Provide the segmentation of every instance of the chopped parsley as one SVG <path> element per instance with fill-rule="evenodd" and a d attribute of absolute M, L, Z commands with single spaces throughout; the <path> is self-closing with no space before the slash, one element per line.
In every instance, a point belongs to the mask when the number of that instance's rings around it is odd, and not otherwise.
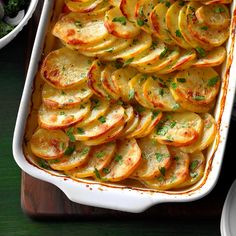
<path fill-rule="evenodd" d="M 162 87 L 159 91 L 159 94 L 162 98 L 164 95 L 164 89 Z"/>
<path fill-rule="evenodd" d="M 214 76 L 216 77 L 211 77 L 213 78 L 209 79 L 207 85 L 210 87 L 214 87 L 220 79 L 219 76 Z"/>
<path fill-rule="evenodd" d="M 120 164 L 122 164 L 122 157 L 123 159 L 122 155 L 120 155 L 116 154 L 115 157 L 115 159 L 114 160 Z"/>
<path fill-rule="evenodd" d="M 167 54 L 167 53 L 169 50 L 166 46 L 163 51 L 162 51 L 160 55 L 160 59 L 163 59 Z"/>
<path fill-rule="evenodd" d="M 173 128 L 175 127 L 177 123 L 175 121 L 171 121 L 170 123 L 170 127 Z"/>
<path fill-rule="evenodd" d="M 157 135 L 163 136 L 166 135 L 169 129 L 169 127 L 164 125 L 165 126 L 158 126 L 156 131 Z"/>
<path fill-rule="evenodd" d="M 39 159 L 38 161 L 38 165 L 43 168 L 46 169 L 50 169 L 50 166 L 49 166 L 47 161 L 43 159 Z"/>
<path fill-rule="evenodd" d="M 105 156 L 105 152 L 103 151 L 96 153 L 96 157 L 99 158 L 101 158 Z"/>
<path fill-rule="evenodd" d="M 215 13 L 221 13 L 225 12 L 225 9 L 221 7 L 216 7 L 214 10 Z"/>
<path fill-rule="evenodd" d="M 106 168 L 102 168 L 104 169 L 102 170 L 104 174 L 109 174 L 110 173 L 110 169 Z"/>
<path fill-rule="evenodd" d="M 196 49 L 197 53 L 199 58 L 202 58 L 206 56 L 206 52 L 203 48 L 199 47 L 194 48 Z"/>
<path fill-rule="evenodd" d="M 160 153 L 155 153 L 156 158 L 158 162 L 161 162 L 163 160 L 164 156 L 164 154 Z"/>
<path fill-rule="evenodd" d="M 191 162 L 190 165 L 190 170 L 192 171 L 199 165 L 199 161 L 197 160 L 195 160 Z"/>
<path fill-rule="evenodd" d="M 128 99 L 130 100 L 134 99 L 135 93 L 134 89 L 131 89 L 129 92 Z"/>
<path fill-rule="evenodd" d="M 98 119 L 101 123 L 105 123 L 106 122 L 106 118 L 103 116 L 99 117 Z"/>
<path fill-rule="evenodd" d="M 71 146 L 67 147 L 67 148 L 64 153 L 64 155 L 71 155 L 75 150 L 75 146 Z"/>
<path fill-rule="evenodd" d="M 194 96 L 193 99 L 197 101 L 201 101 L 205 99 L 205 96 Z"/>
<path fill-rule="evenodd" d="M 159 167 L 159 170 L 163 177 L 164 175 L 165 177 L 166 171 L 165 167 L 161 167 L 160 169 Z"/>
<path fill-rule="evenodd" d="M 127 66 L 135 59 L 133 58 L 129 58 L 128 60 L 124 62 L 123 67 Z"/>
<path fill-rule="evenodd" d="M 82 23 L 78 20 L 74 23 L 76 27 L 82 27 Z"/>
<path fill-rule="evenodd" d="M 179 29 L 175 31 L 176 37 L 177 37 L 181 38 L 182 36 L 182 35 Z"/>
<path fill-rule="evenodd" d="M 206 30 L 204 31 L 208 30 L 208 26 L 203 26 L 199 28 L 202 30 Z"/>
<path fill-rule="evenodd" d="M 177 78 L 177 81 L 181 83 L 185 83 L 186 81 L 186 79 L 184 78 Z"/>
<path fill-rule="evenodd" d="M 144 25 L 145 24 L 144 20 L 143 20 L 139 18 L 137 20 L 138 27 L 139 25 L 140 27 Z"/>
<path fill-rule="evenodd" d="M 171 82 L 171 84 L 170 84 L 173 89 L 176 89 L 177 88 L 177 84 L 175 82 Z"/>
<path fill-rule="evenodd" d="M 156 118 L 160 112 L 161 111 L 155 110 L 157 111 L 152 111 L 152 120 Z"/>
<path fill-rule="evenodd" d="M 123 16 L 119 17 L 117 17 L 113 18 L 112 22 L 117 22 L 123 24 L 121 25 L 126 25 L 127 22 L 125 17 Z"/>
<path fill-rule="evenodd" d="M 100 173 L 99 172 L 97 168 L 94 168 L 94 173 L 97 179 L 101 179 Z"/>
<path fill-rule="evenodd" d="M 84 148 L 80 153 L 81 155 L 85 155 L 88 154 L 89 150 L 90 152 L 90 148 L 88 147 Z"/>
<path fill-rule="evenodd" d="M 83 128 L 79 127 L 77 129 L 77 133 L 80 134 L 84 134 L 85 132 Z"/>
<path fill-rule="evenodd" d="M 74 129 L 72 126 L 71 128 L 69 128 L 66 132 L 66 133 L 69 138 L 71 142 L 75 142 L 76 141 L 75 137 L 73 133 Z"/>

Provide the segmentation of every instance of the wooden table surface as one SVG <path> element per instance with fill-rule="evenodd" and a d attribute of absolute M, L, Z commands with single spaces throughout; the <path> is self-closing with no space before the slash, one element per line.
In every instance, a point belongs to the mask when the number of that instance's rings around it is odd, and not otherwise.
<path fill-rule="evenodd" d="M 156 216 L 136 217 L 126 216 L 117 218 L 113 217 L 106 218 L 101 216 L 91 219 L 82 217 L 64 218 L 57 219 L 51 218 L 33 219 L 22 212 L 20 201 L 20 197 L 21 171 L 14 161 L 12 154 L 12 137 L 18 108 L 24 83 L 26 66 L 27 50 L 30 44 L 28 35 L 30 30 L 28 25 L 11 43 L 0 51 L 0 156 L 0 235 L 8 236 L 12 235 L 16 236 L 21 235 L 27 236 L 40 235 L 75 235 L 79 236 L 100 235 L 155 235 L 168 236 L 173 235 L 190 236 L 200 235 L 215 236 L 220 235 L 220 212 L 223 206 L 224 199 L 229 188 L 236 176 L 235 167 L 235 160 L 233 148 L 234 144 L 234 137 L 236 129 L 236 122 L 231 122 L 229 137 L 220 178 L 215 188 L 206 198 L 212 199 L 212 204 L 208 207 L 213 213 L 217 204 L 217 207 L 216 214 L 206 216 L 204 212 L 201 216 L 194 217 L 194 211 L 190 213 L 188 217 L 184 216 L 179 218 L 173 216 L 164 218 Z M 199 205 L 204 204 L 204 198 L 194 203 L 187 203 L 195 209 Z M 218 203 L 214 204 L 214 200 Z"/>

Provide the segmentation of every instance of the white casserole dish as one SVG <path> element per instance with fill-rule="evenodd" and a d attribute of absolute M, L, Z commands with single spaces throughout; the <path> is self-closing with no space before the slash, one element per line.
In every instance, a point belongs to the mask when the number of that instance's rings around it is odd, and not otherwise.
<path fill-rule="evenodd" d="M 34 90 L 34 79 L 38 70 L 38 66 L 41 59 L 46 34 L 53 10 L 55 6 L 56 0 L 45 0 L 43 9 L 33 49 L 24 89 L 20 105 L 13 138 L 13 152 L 15 160 L 21 169 L 33 177 L 46 181 L 55 185 L 65 193 L 69 199 L 75 202 L 88 205 L 136 213 L 141 212 L 156 204 L 167 202 L 184 202 L 196 200 L 205 196 L 212 190 L 216 183 L 220 173 L 229 126 L 235 92 L 236 80 L 233 78 L 236 73 L 236 68 L 230 67 L 234 62 L 233 56 L 235 53 L 234 43 L 236 18 L 235 13 L 235 2 L 231 5 L 232 23 L 231 21 L 230 37 L 227 44 L 228 57 L 226 63 L 224 63 L 222 73 L 222 87 L 219 95 L 214 114 L 218 125 L 218 133 L 213 145 L 208 149 L 207 156 L 207 162 L 204 177 L 197 184 L 186 190 L 159 192 L 155 190 L 142 189 L 137 187 L 133 187 L 110 184 L 105 184 L 87 180 L 76 181 L 66 177 L 38 168 L 26 158 L 23 148 L 25 129 L 31 106 L 31 97 Z"/>

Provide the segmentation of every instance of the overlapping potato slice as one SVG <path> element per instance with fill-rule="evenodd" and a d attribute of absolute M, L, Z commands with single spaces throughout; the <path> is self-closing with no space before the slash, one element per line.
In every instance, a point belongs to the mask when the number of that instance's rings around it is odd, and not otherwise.
<path fill-rule="evenodd" d="M 230 22 L 230 14 L 228 8 L 223 4 L 219 4 L 214 4 L 202 6 L 197 9 L 195 14 L 199 22 L 203 24 L 212 28 L 219 29 L 226 28 L 229 26 Z"/>
<path fill-rule="evenodd" d="M 160 59 L 148 64 L 141 67 L 139 65 L 137 68 L 140 72 L 147 73 L 153 73 L 157 72 L 161 70 L 173 62 L 179 57 L 180 53 L 178 48 L 174 48 L 173 50 L 166 47 L 162 52 L 159 57 Z"/>
<path fill-rule="evenodd" d="M 136 5 L 138 1 L 139 0 L 121 0 L 120 7 L 120 9 L 123 15 L 130 21 L 136 21 L 135 12 Z"/>
<path fill-rule="evenodd" d="M 68 137 L 63 131 L 59 130 L 48 130 L 40 128 L 36 130 L 32 136 L 30 141 L 30 145 L 32 153 L 38 157 L 45 159 L 54 159 L 62 157 L 64 153 L 68 147 L 69 143 L 69 139 Z"/>
<path fill-rule="evenodd" d="M 195 57 L 196 59 L 196 54 L 194 50 L 193 49 L 189 49 L 191 50 L 181 52 L 179 57 L 172 63 L 167 66 L 163 69 L 159 71 L 158 70 L 158 74 L 167 74 L 171 73 L 176 70 L 182 70 L 183 68 L 187 68 L 191 66 L 194 62 Z"/>
<path fill-rule="evenodd" d="M 80 166 L 88 161 L 91 148 L 88 146 L 87 146 L 80 142 L 76 142 L 73 146 L 69 146 L 65 152 L 63 157 L 56 159 L 48 161 L 49 164 L 52 169 L 61 171 L 65 171 L 70 170 L 79 166 Z"/>
<path fill-rule="evenodd" d="M 103 60 L 109 61 L 113 61 L 118 59 L 122 59 L 126 64 L 129 59 L 131 63 L 133 59 L 145 50 L 150 47 L 152 43 L 152 39 L 150 35 L 144 32 L 141 32 L 132 42 L 126 49 L 116 53 L 110 53 L 110 55 L 103 57 Z"/>
<path fill-rule="evenodd" d="M 142 29 L 143 30 L 150 34 L 152 34 L 154 31 L 152 27 L 151 18 L 150 20 L 150 15 L 154 8 L 159 2 L 158 0 L 139 0 L 136 5 L 135 12 L 135 14 L 137 25 L 139 25 Z"/>
<path fill-rule="evenodd" d="M 138 74 L 130 80 L 128 84 L 129 84 L 130 89 L 129 96 L 130 100 L 134 98 L 136 99 L 138 103 L 144 107 L 149 108 L 154 108 L 152 104 L 144 97 L 143 90 L 143 84 L 144 82 L 147 78 L 148 77 L 142 74 Z"/>
<path fill-rule="evenodd" d="M 226 57 L 226 50 L 225 48 L 221 46 L 214 49 L 209 52 L 207 52 L 205 57 L 200 58 L 197 60 L 193 62 L 192 66 L 200 68 L 205 67 L 212 67 L 217 66 L 223 63 Z"/>
<path fill-rule="evenodd" d="M 50 129 L 54 129 L 65 128 L 75 124 L 82 121 L 86 118 L 90 111 L 90 105 L 91 105 L 90 101 L 88 101 L 84 103 L 71 108 L 65 109 L 53 109 L 47 108 L 43 103 L 40 107 L 38 113 L 38 121 L 40 126 L 44 128 Z"/>
<path fill-rule="evenodd" d="M 79 54 L 75 51 L 69 49 L 65 47 L 51 52 L 45 58 L 41 67 L 41 74 L 43 79 L 48 83 L 54 87 L 60 89 L 65 89 L 74 87 L 83 83 L 86 81 L 88 71 L 91 64 L 91 59 Z"/>
<path fill-rule="evenodd" d="M 115 7 L 110 10 L 106 12 L 105 19 L 104 23 L 109 33 L 117 37 L 127 39 L 131 39 L 138 35 L 140 31 L 140 28 L 136 26 L 133 22 L 131 22 L 123 15 L 121 11 L 118 7 Z"/>
<path fill-rule="evenodd" d="M 69 45 L 76 46 L 87 44 L 91 44 L 96 42 L 103 41 L 107 36 L 108 38 L 109 34 L 105 26 L 104 25 L 104 17 L 103 15 L 99 16 L 81 15 L 83 14 L 73 13 L 73 12 L 63 16 L 58 20 L 53 29 L 53 34 L 64 42 Z"/>
<path fill-rule="evenodd" d="M 130 90 L 128 85 L 127 87 L 127 85 L 129 81 L 132 78 L 137 74 L 137 71 L 133 68 L 129 67 L 125 67 L 117 70 L 112 73 L 111 78 L 116 88 L 118 88 L 119 94 L 122 100 L 122 101 L 127 102 L 130 100 L 129 97 Z"/>
<path fill-rule="evenodd" d="M 89 116 L 77 125 L 75 126 L 76 128 L 79 127 L 87 125 L 98 119 L 100 117 L 104 115 L 107 111 L 110 105 L 109 101 L 104 99 L 101 99 L 94 97 L 90 99 L 91 103 L 91 110 Z"/>
<path fill-rule="evenodd" d="M 164 1 L 157 4 L 153 10 L 150 15 L 150 18 L 152 26 L 155 31 L 155 35 L 160 39 L 166 43 L 169 44 L 174 44 L 174 42 L 167 27 L 166 20 L 166 16 L 168 9 L 169 5 Z M 169 3 L 170 5 L 170 2 Z"/>
<path fill-rule="evenodd" d="M 203 129 L 202 133 L 199 137 L 197 141 L 190 145 L 189 146 L 181 147 L 181 150 L 187 153 L 192 153 L 206 149 L 213 141 L 215 137 L 216 133 L 216 123 L 213 117 L 209 113 L 205 113 L 200 115 L 203 121 Z"/>
<path fill-rule="evenodd" d="M 147 187 L 159 190 L 168 190 L 174 188 L 175 188 L 184 182 L 188 178 L 189 172 L 189 158 L 188 154 L 182 152 L 177 148 L 175 148 L 171 147 L 170 152 L 173 159 L 170 168 L 166 170 L 162 168 L 161 171 L 162 175 L 156 178 L 149 180 L 142 180 L 141 182 Z"/>
<path fill-rule="evenodd" d="M 101 73 L 101 82 L 104 89 L 107 93 L 112 99 L 118 100 L 120 96 L 119 93 L 119 91 L 115 84 L 113 82 L 112 77 L 111 79 L 112 73 L 117 69 L 111 65 L 107 65 L 103 71 Z"/>
<path fill-rule="evenodd" d="M 179 30 L 178 20 L 180 11 L 183 5 L 183 2 L 179 1 L 174 2 L 169 8 L 166 13 L 166 26 L 171 36 L 178 45 L 186 49 L 192 48 L 191 47 L 185 40 L 181 33 L 180 28 Z"/>
<path fill-rule="evenodd" d="M 140 118 L 138 113 L 135 113 L 134 116 L 134 118 L 129 121 L 125 124 L 124 128 L 120 136 L 120 138 L 125 137 L 134 131 L 138 125 L 140 121 L 140 119 L 138 118 Z"/>
<path fill-rule="evenodd" d="M 116 144 L 114 141 L 113 143 L 105 144 L 96 146 L 91 148 L 91 151 L 89 155 L 89 159 L 87 164 L 83 166 L 80 166 L 76 168 L 69 171 L 66 171 L 66 174 L 72 177 L 77 178 L 81 178 L 94 176 L 105 168 L 110 162 L 114 155 L 114 153 L 116 149 Z"/>
<path fill-rule="evenodd" d="M 89 15 L 94 15 L 98 16 L 96 15 L 102 15 L 100 14 L 104 15 L 106 11 L 110 9 L 111 8 L 111 4 L 106 0 L 102 0 L 104 1 L 102 2 L 96 6 L 96 8 L 92 11 L 89 12 Z"/>
<path fill-rule="evenodd" d="M 148 138 L 145 138 L 138 140 L 138 144 L 141 150 L 142 154 L 142 162 L 140 165 L 134 172 L 131 176 L 131 178 L 140 179 L 152 179 L 161 175 L 161 171 L 166 170 L 170 167 L 171 163 L 171 157 L 166 145 L 163 145 L 156 142 Z"/>
<path fill-rule="evenodd" d="M 125 108 L 125 114 L 126 116 L 124 121 L 126 122 L 124 123 L 127 123 L 134 119 L 135 113 L 133 106 L 129 105 L 128 104 Z"/>
<path fill-rule="evenodd" d="M 111 5 L 115 7 L 119 7 L 121 2 L 121 0 L 108 0 Z"/>
<path fill-rule="evenodd" d="M 184 182 L 177 186 L 177 188 L 182 188 L 190 186 L 196 183 L 203 177 L 205 168 L 205 159 L 204 155 L 200 152 L 195 152 L 197 153 L 190 154 L 189 172 L 189 176 L 188 177 Z"/>
<path fill-rule="evenodd" d="M 65 108 L 72 107 L 87 101 L 93 94 L 92 91 L 88 88 L 86 83 L 82 84 L 71 89 L 62 90 L 60 89 L 56 89 L 48 84 L 47 83 L 43 86 L 42 95 L 42 99 L 44 104 L 49 108 L 55 109 L 60 108 Z"/>
<path fill-rule="evenodd" d="M 100 61 L 96 60 L 94 60 L 88 72 L 87 76 L 88 78 L 87 82 L 88 86 L 93 92 L 95 94 L 99 97 L 103 98 L 107 98 L 108 96 L 108 95 L 104 89 L 101 82 L 101 73 L 104 68 L 104 67 Z"/>
<path fill-rule="evenodd" d="M 124 109 L 122 106 L 114 104 L 115 105 L 110 106 L 110 107 L 105 115 L 100 117 L 92 123 L 85 126 L 79 127 L 77 128 L 77 132 L 75 129 L 74 135 L 76 139 L 76 140 L 85 141 L 91 139 L 95 139 L 109 131 L 116 126 L 116 127 L 124 122 Z M 81 129 L 83 130 L 81 133 Z"/>
<path fill-rule="evenodd" d="M 184 70 L 177 73 L 171 85 L 170 90 L 175 98 L 174 94 L 177 94 L 178 97 L 181 97 L 181 100 L 189 101 L 191 103 L 197 105 L 208 105 L 214 101 L 218 93 L 220 86 L 220 78 L 218 74 L 214 69 L 210 68 L 200 68 L 202 69 L 194 68 Z"/>
<path fill-rule="evenodd" d="M 191 112 L 183 112 L 179 113 L 166 113 L 165 115 L 159 123 L 154 131 L 151 135 L 152 138 L 156 140 L 160 143 L 169 145 L 174 146 L 186 146 L 191 144 L 195 142 L 201 134 L 203 129 L 203 122 L 200 116 L 195 113 Z"/>
<path fill-rule="evenodd" d="M 145 97 L 149 102 L 153 104 L 153 107 L 162 111 L 177 111 L 181 108 L 180 107 L 173 98 L 169 89 L 164 82 L 165 78 L 158 77 L 152 76 L 154 77 L 150 77 L 144 82 L 143 87 L 143 93 Z"/>
<path fill-rule="evenodd" d="M 103 0 L 97 0 L 81 1 L 65 0 L 65 3 L 68 8 L 73 12 L 83 13 L 87 13 L 93 11 L 99 4 L 103 2 Z"/>
<path fill-rule="evenodd" d="M 203 43 L 207 45 L 209 45 L 209 47 L 216 47 L 222 45 L 227 39 L 229 35 L 229 31 L 228 28 L 223 28 L 219 27 L 216 29 L 211 27 L 207 27 L 207 30 L 204 30 L 206 26 L 205 23 L 200 23 L 197 18 L 195 13 L 200 6 L 201 6 L 199 3 L 195 2 L 190 2 L 188 5 L 186 13 L 187 15 L 187 19 L 188 29 L 190 33 L 194 38 L 196 40 L 201 43 Z"/>
<path fill-rule="evenodd" d="M 117 149 L 115 153 L 115 155 L 111 163 L 107 168 L 109 172 L 108 174 L 103 177 L 108 181 L 115 182 L 128 178 L 139 165 L 141 162 L 141 151 L 135 139 L 124 139 L 126 140 L 118 141 L 117 144 Z"/>

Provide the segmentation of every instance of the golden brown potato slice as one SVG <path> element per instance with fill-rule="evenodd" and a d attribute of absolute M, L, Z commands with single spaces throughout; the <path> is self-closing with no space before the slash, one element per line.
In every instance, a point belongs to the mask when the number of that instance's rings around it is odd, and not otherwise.
<path fill-rule="evenodd" d="M 125 64 L 129 64 L 133 61 L 134 57 L 138 56 L 141 53 L 151 46 L 152 42 L 152 39 L 150 35 L 144 32 L 142 32 L 135 38 L 134 38 L 132 42 L 126 49 L 116 53 L 112 53 L 107 56 L 103 57 L 103 60 L 109 61 L 113 61 L 118 59 L 122 59 L 123 60 Z"/>
<path fill-rule="evenodd" d="M 91 148 L 88 146 L 87 146 L 80 142 L 76 142 L 73 146 L 69 146 L 65 151 L 64 156 L 61 158 L 48 161 L 49 164 L 52 169 L 61 171 L 65 171 L 70 170 L 79 166 L 80 166 L 88 161 L 89 155 Z"/>
<path fill-rule="evenodd" d="M 169 168 L 172 160 L 168 149 L 166 145 L 163 145 L 156 142 L 148 138 L 144 138 L 137 141 L 142 153 L 142 162 L 140 165 L 134 172 L 131 176 L 131 178 L 140 179 L 152 179 L 161 175 L 161 170 L 165 169 L 166 171 Z"/>
<path fill-rule="evenodd" d="M 147 187 L 159 190 L 167 190 L 175 188 L 184 182 L 188 178 L 189 172 L 189 158 L 188 154 L 182 152 L 177 148 L 173 148 L 173 146 L 170 150 L 171 155 L 173 158 L 170 168 L 166 171 L 163 167 L 161 170 L 162 175 L 158 177 L 151 180 L 142 180 L 141 182 Z"/>
<path fill-rule="evenodd" d="M 87 13 L 92 11 L 104 0 L 97 0 L 81 1 L 65 0 L 65 3 L 67 7 L 68 7 L 70 11 L 74 12 L 83 13 Z"/>
<path fill-rule="evenodd" d="M 54 87 L 60 89 L 65 89 L 74 87 L 80 85 L 86 81 L 89 68 L 91 65 L 91 59 L 77 53 L 77 52 L 64 47 L 60 49 L 50 52 L 46 57 L 43 62 L 41 69 L 41 74 L 43 79 L 48 83 Z"/>
<path fill-rule="evenodd" d="M 139 0 L 121 0 L 120 7 L 120 9 L 122 13 L 129 21 L 133 21 L 134 22 L 136 21 L 135 12 L 136 5 L 138 1 Z"/>
<path fill-rule="evenodd" d="M 91 12 L 88 13 L 91 15 L 105 15 L 105 12 L 111 8 L 112 7 L 110 3 L 109 2 L 105 0 L 106 1 L 102 0 L 104 1 L 97 5 L 97 7 Z"/>
<path fill-rule="evenodd" d="M 73 12 L 66 15 L 62 16 L 59 20 L 55 25 L 53 29 L 53 35 L 57 37 L 67 44 L 72 45 L 72 46 L 93 44 L 94 43 L 103 41 L 107 36 L 108 38 L 109 34 L 105 26 L 104 25 L 104 17 L 103 15 L 99 16 L 93 16 L 75 13 L 74 14 Z"/>
<path fill-rule="evenodd" d="M 121 0 L 108 0 L 111 5 L 115 7 L 119 7 L 121 2 Z"/>
<path fill-rule="evenodd" d="M 212 67 L 217 66 L 223 63 L 226 58 L 226 48 L 221 46 L 214 49 L 209 52 L 207 52 L 205 57 L 200 58 L 196 60 L 195 61 L 192 65 L 192 66 L 200 68 L 205 67 Z"/>
<path fill-rule="evenodd" d="M 150 15 L 150 18 L 152 26 L 155 31 L 155 35 L 160 39 L 166 43 L 169 44 L 174 45 L 175 43 L 172 38 L 170 33 L 167 27 L 166 21 L 167 13 L 169 6 L 166 2 L 161 2 L 157 4 L 153 10 Z M 170 5 L 170 2 L 169 3 Z"/>
<path fill-rule="evenodd" d="M 144 82 L 143 87 L 143 93 L 146 99 L 151 103 L 152 103 L 156 110 L 157 109 L 158 109 L 162 111 L 178 111 L 179 106 L 178 105 L 172 96 L 170 91 L 169 89 L 164 82 L 165 78 L 153 76 L 154 77 L 150 77 Z"/>
<path fill-rule="evenodd" d="M 203 177 L 205 168 L 205 159 L 204 155 L 200 152 L 195 152 L 197 153 L 190 154 L 189 172 L 189 176 L 188 177 L 184 182 L 177 186 L 177 188 L 182 188 L 190 186 L 196 183 Z"/>
<path fill-rule="evenodd" d="M 101 82 L 101 73 L 104 68 L 100 61 L 96 60 L 94 60 L 88 72 L 88 76 L 87 74 L 88 79 L 87 83 L 89 88 L 98 96 L 102 98 L 107 98 L 108 96 L 108 95 L 104 89 Z"/>
<path fill-rule="evenodd" d="M 124 123 L 127 123 L 134 119 L 135 114 L 134 109 L 131 105 L 127 105 L 125 108 L 125 113 L 126 117 L 124 121 L 126 122 Z"/>
<path fill-rule="evenodd" d="M 187 153 L 192 153 L 206 149 L 214 140 L 216 135 L 216 123 L 213 117 L 209 113 L 205 113 L 200 115 L 203 121 L 203 131 L 197 141 L 190 145 L 185 147 L 181 147 L 181 150 Z"/>
<path fill-rule="evenodd" d="M 208 105 L 214 101 L 218 93 L 220 87 L 220 83 L 221 79 L 217 72 L 211 68 L 191 68 L 178 72 L 176 75 L 173 82 L 171 84 L 170 90 L 179 96 L 183 100 L 188 101 L 196 105 Z"/>
<path fill-rule="evenodd" d="M 131 101 L 134 97 L 136 99 L 138 103 L 144 107 L 153 109 L 155 107 L 144 97 L 143 90 L 143 86 L 144 82 L 147 78 L 147 76 L 142 74 L 138 74 L 130 80 L 128 84 L 129 84 L 130 91 L 129 92 L 129 98 Z"/>
<path fill-rule="evenodd" d="M 201 43 L 203 43 L 209 45 L 209 47 L 217 47 L 223 44 L 227 39 L 229 35 L 229 31 L 228 28 L 225 28 L 219 27 L 216 29 L 208 26 L 206 31 L 206 27 L 205 23 L 201 23 L 198 21 L 195 13 L 197 9 L 202 5 L 196 2 L 190 2 L 188 5 L 186 13 L 187 15 L 187 19 L 188 29 L 190 33 L 194 38 L 196 40 Z"/>
<path fill-rule="evenodd" d="M 88 115 L 90 111 L 90 107 L 91 105 L 90 101 L 85 102 L 87 103 L 80 104 L 74 107 L 66 109 L 51 109 L 47 108 L 44 104 L 41 105 L 38 112 L 38 120 L 39 124 L 42 128 L 53 129 L 66 128 L 79 122 L 83 121 Z"/>
<path fill-rule="evenodd" d="M 124 109 L 122 106 L 114 104 L 115 105 L 110 106 L 110 107 L 105 115 L 100 117 L 92 123 L 82 127 L 78 127 L 76 132 L 75 130 L 74 135 L 77 141 L 78 140 L 85 141 L 91 139 L 95 139 L 109 131 L 116 126 L 124 122 Z M 83 132 L 80 131 L 79 128 L 83 130 Z"/>
<path fill-rule="evenodd" d="M 171 36 L 174 40 L 179 46 L 184 48 L 187 49 L 191 48 L 191 47 L 185 40 L 180 31 L 178 23 L 179 14 L 183 4 L 181 1 L 177 1 L 169 7 L 166 13 L 166 26 Z"/>
<path fill-rule="evenodd" d="M 134 24 L 135 23 L 129 21 L 122 13 L 120 9 L 117 7 L 115 7 L 106 12 L 105 18 L 105 22 L 104 23 L 109 33 L 117 37 L 127 39 L 131 39 L 138 35 L 140 31 L 140 28 Z"/>
<path fill-rule="evenodd" d="M 38 157 L 45 159 L 54 159 L 62 157 L 64 153 L 68 147 L 69 143 L 69 139 L 68 137 L 63 131 L 59 130 L 49 130 L 38 128 L 32 136 L 30 141 L 30 145 L 32 153 Z"/>
<path fill-rule="evenodd" d="M 169 145 L 174 146 L 186 146 L 191 144 L 195 142 L 201 134 L 203 129 L 203 122 L 200 116 L 195 113 L 191 112 L 184 112 L 180 113 L 166 113 L 165 115 L 159 123 L 154 131 L 151 135 L 152 138 L 157 140 L 160 143 Z"/>
<path fill-rule="evenodd" d="M 44 104 L 49 108 L 55 109 L 60 108 L 67 108 L 72 107 L 87 101 L 93 95 L 92 91 L 88 87 L 86 83 L 80 85 L 75 87 L 75 88 L 63 90 L 59 89 L 55 89 L 55 88 L 46 83 L 43 87 L 42 94 L 42 99 Z"/>
<path fill-rule="evenodd" d="M 117 149 L 115 153 L 114 157 L 111 163 L 108 167 L 109 173 L 103 177 L 108 181 L 115 182 L 128 178 L 139 165 L 141 161 L 141 151 L 135 139 L 124 139 L 126 140 L 119 141 L 117 144 Z"/>
<path fill-rule="evenodd" d="M 66 174 L 72 177 L 77 178 L 81 178 L 94 176 L 95 178 L 97 172 L 103 171 L 103 170 L 110 162 L 114 155 L 114 154 L 116 147 L 116 143 L 114 142 L 112 143 L 99 145 L 99 146 L 92 147 L 89 156 L 89 160 L 87 164 L 71 170 L 70 171 L 66 171 Z"/>
<path fill-rule="evenodd" d="M 130 90 L 128 85 L 127 87 L 128 82 L 137 74 L 137 71 L 133 68 L 129 67 L 125 67 L 117 70 L 112 73 L 111 78 L 116 88 L 118 88 L 119 94 L 123 102 L 129 102 L 129 96 Z"/>
<path fill-rule="evenodd" d="M 134 131 L 138 125 L 140 121 L 140 118 L 138 113 L 135 113 L 134 117 L 135 118 L 131 120 L 126 123 L 122 132 L 120 136 L 121 137 L 125 137 Z"/>
<path fill-rule="evenodd" d="M 204 24 L 205 25 L 216 29 L 220 28 L 220 29 L 229 27 L 230 21 L 230 14 L 228 8 L 223 4 L 212 4 L 210 5 L 204 6 L 200 6 L 196 11 L 195 13 L 197 18 L 199 22 Z M 207 30 L 209 29 L 207 28 L 206 28 Z"/>
<path fill-rule="evenodd" d="M 111 79 L 112 74 L 116 69 L 116 68 L 110 65 L 107 65 L 103 71 L 101 73 L 101 82 L 104 89 L 111 98 L 115 100 L 118 100 L 120 96 L 119 93 L 119 91 L 115 84 L 113 82 L 112 77 Z"/>
<path fill-rule="evenodd" d="M 145 31 L 150 34 L 154 33 L 154 31 L 152 27 L 152 23 L 150 17 L 150 15 L 154 8 L 159 2 L 158 0 L 139 0 L 136 5 L 135 10 L 136 23 L 141 27 L 141 29 Z"/>

